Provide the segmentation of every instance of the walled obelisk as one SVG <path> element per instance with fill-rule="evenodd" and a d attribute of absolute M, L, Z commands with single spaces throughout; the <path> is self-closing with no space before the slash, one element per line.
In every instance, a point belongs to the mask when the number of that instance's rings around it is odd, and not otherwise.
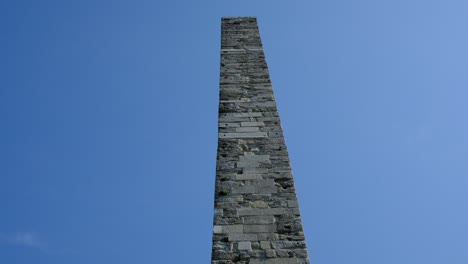
<path fill-rule="evenodd" d="M 255 17 L 237 17 L 235 18 L 222 18 L 220 84 L 218 151 L 217 156 L 214 223 L 213 237 L 212 264 L 244 263 L 255 264 L 305 264 L 309 262 L 287 149 L 284 140 L 272 87 L 259 33 Z"/>

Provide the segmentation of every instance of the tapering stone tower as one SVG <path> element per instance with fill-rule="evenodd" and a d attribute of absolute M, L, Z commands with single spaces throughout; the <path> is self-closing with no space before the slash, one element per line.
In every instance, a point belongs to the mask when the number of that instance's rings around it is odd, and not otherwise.
<path fill-rule="evenodd" d="M 222 28 L 219 120 L 219 134 L 216 175 L 215 206 L 213 237 L 212 264 L 248 263 L 253 264 L 304 264 L 309 263 L 299 210 L 287 151 L 283 136 L 268 70 L 256 21 L 254 17 L 222 18 Z"/>

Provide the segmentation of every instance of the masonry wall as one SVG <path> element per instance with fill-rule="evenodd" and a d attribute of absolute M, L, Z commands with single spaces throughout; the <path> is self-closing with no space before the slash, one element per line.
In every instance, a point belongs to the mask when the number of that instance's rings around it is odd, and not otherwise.
<path fill-rule="evenodd" d="M 212 264 L 242 263 L 295 264 L 299 263 L 304 264 L 309 262 L 287 149 L 285 144 L 267 66 L 257 25 L 256 19 L 251 17 L 222 18 L 222 28 L 219 120 L 219 134 L 216 175 L 215 205 Z"/>

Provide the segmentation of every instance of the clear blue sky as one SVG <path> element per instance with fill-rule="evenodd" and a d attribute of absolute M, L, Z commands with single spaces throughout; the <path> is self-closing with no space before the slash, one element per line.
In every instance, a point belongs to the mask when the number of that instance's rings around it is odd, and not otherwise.
<path fill-rule="evenodd" d="M 217 132 L 217 115 L 221 16 L 257 16 L 291 158 L 311 261 L 316 264 L 468 264 L 468 64 L 468 1 L 395 0 L 259 1 L 101 1 L 19 1 L 0 2 L 0 264 L 210 263 Z"/>

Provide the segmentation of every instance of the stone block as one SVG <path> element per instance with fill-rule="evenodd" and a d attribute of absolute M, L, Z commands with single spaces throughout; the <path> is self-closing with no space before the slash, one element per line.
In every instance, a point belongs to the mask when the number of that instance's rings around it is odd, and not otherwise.
<path fill-rule="evenodd" d="M 263 174 L 268 173 L 269 169 L 267 168 L 243 168 L 243 174 Z"/>
<path fill-rule="evenodd" d="M 238 250 L 252 250 L 251 243 L 250 241 L 239 241 L 238 244 Z"/>
<path fill-rule="evenodd" d="M 239 124 L 243 127 L 260 127 L 265 126 L 264 122 L 242 122 Z"/>
<path fill-rule="evenodd" d="M 236 180 L 260 180 L 262 179 L 262 175 L 260 174 L 239 174 L 237 175 L 236 176 Z"/>
<path fill-rule="evenodd" d="M 302 258 L 308 258 L 308 254 L 306 249 L 297 249 L 293 250 L 294 253 L 297 257 Z"/>
<path fill-rule="evenodd" d="M 238 162 L 236 162 L 236 167 L 239 168 L 258 168 L 260 165 L 260 163 L 255 161 L 250 162 L 240 161 Z"/>
<path fill-rule="evenodd" d="M 240 98 L 237 100 L 220 100 L 220 103 L 238 103 L 245 102 L 249 102 L 252 100 L 249 98 Z"/>
<path fill-rule="evenodd" d="M 283 208 L 239 208 L 238 207 L 237 212 L 239 216 L 253 216 L 258 215 L 256 216 L 267 215 L 284 215 L 289 213 L 289 211 Z"/>
<path fill-rule="evenodd" d="M 247 154 L 249 155 L 239 156 L 239 161 L 244 162 L 254 162 L 252 161 L 261 162 L 270 162 L 270 156 L 268 155 L 261 155 Z"/>
<path fill-rule="evenodd" d="M 255 234 L 248 234 L 236 233 L 232 233 L 228 235 L 228 240 L 231 241 L 256 241 L 257 239 L 257 235 Z"/>
<path fill-rule="evenodd" d="M 236 130 L 236 132 L 258 132 L 259 130 L 259 128 L 257 127 L 238 127 L 234 130 Z"/>
<path fill-rule="evenodd" d="M 245 225 L 244 228 L 244 232 L 249 233 L 271 233 L 276 232 L 277 228 L 278 227 L 274 224 L 270 224 L 268 225 L 265 224 L 261 225 Z"/>
<path fill-rule="evenodd" d="M 275 217 L 273 216 L 246 216 L 248 217 L 243 217 L 244 221 L 244 224 L 270 224 L 275 223 Z"/>
<path fill-rule="evenodd" d="M 288 210 L 287 210 L 283 208 L 269 208 L 267 209 L 262 209 L 261 211 L 261 215 L 284 215 L 289 213 Z"/>
<path fill-rule="evenodd" d="M 223 209 L 215 208 L 214 211 L 214 216 L 223 216 Z"/>
<path fill-rule="evenodd" d="M 274 179 L 270 179 L 266 178 L 267 179 L 257 180 L 252 181 L 252 185 L 254 185 L 260 187 L 275 187 L 275 181 Z"/>
<path fill-rule="evenodd" d="M 271 244 L 274 249 L 301 249 L 305 248 L 305 242 L 303 241 L 272 241 Z"/>
<path fill-rule="evenodd" d="M 213 233 L 217 234 L 221 234 L 222 232 L 222 226 L 215 225 L 213 228 Z"/>
<path fill-rule="evenodd" d="M 243 230 L 244 226 L 242 225 L 225 225 L 223 226 L 222 227 L 222 233 L 243 233 Z"/>
<path fill-rule="evenodd" d="M 260 241 L 260 248 L 263 249 L 271 249 L 271 246 L 270 241 Z"/>
<path fill-rule="evenodd" d="M 276 253 L 275 250 L 270 249 L 266 249 L 265 252 L 267 258 L 274 258 L 276 257 Z"/>
<path fill-rule="evenodd" d="M 268 136 L 267 132 L 250 132 L 246 133 L 219 133 L 219 138 L 267 138 Z"/>
<path fill-rule="evenodd" d="M 234 187 L 232 189 L 232 194 L 241 194 L 256 193 L 256 189 L 255 186 L 248 185 L 250 186 Z"/>
<path fill-rule="evenodd" d="M 220 114 L 220 117 L 225 118 L 233 117 L 236 118 L 256 117 L 262 117 L 262 113 L 260 112 L 249 112 L 247 113 L 224 113 Z"/>
<path fill-rule="evenodd" d="M 261 214 L 261 209 L 251 208 L 238 208 L 237 211 L 238 215 L 241 216 L 262 215 Z"/>
<path fill-rule="evenodd" d="M 268 203 L 264 201 L 259 200 L 255 201 L 249 202 L 249 206 L 252 208 L 266 208 L 268 207 Z"/>
<path fill-rule="evenodd" d="M 219 127 L 222 128 L 233 128 L 240 127 L 240 123 L 239 122 L 237 123 L 219 123 Z"/>
<path fill-rule="evenodd" d="M 288 207 L 293 208 L 297 208 L 298 206 L 298 202 L 295 200 L 289 200 L 287 201 Z"/>
<path fill-rule="evenodd" d="M 276 186 L 258 186 L 256 189 L 258 194 L 266 194 L 277 193 L 278 191 Z"/>

